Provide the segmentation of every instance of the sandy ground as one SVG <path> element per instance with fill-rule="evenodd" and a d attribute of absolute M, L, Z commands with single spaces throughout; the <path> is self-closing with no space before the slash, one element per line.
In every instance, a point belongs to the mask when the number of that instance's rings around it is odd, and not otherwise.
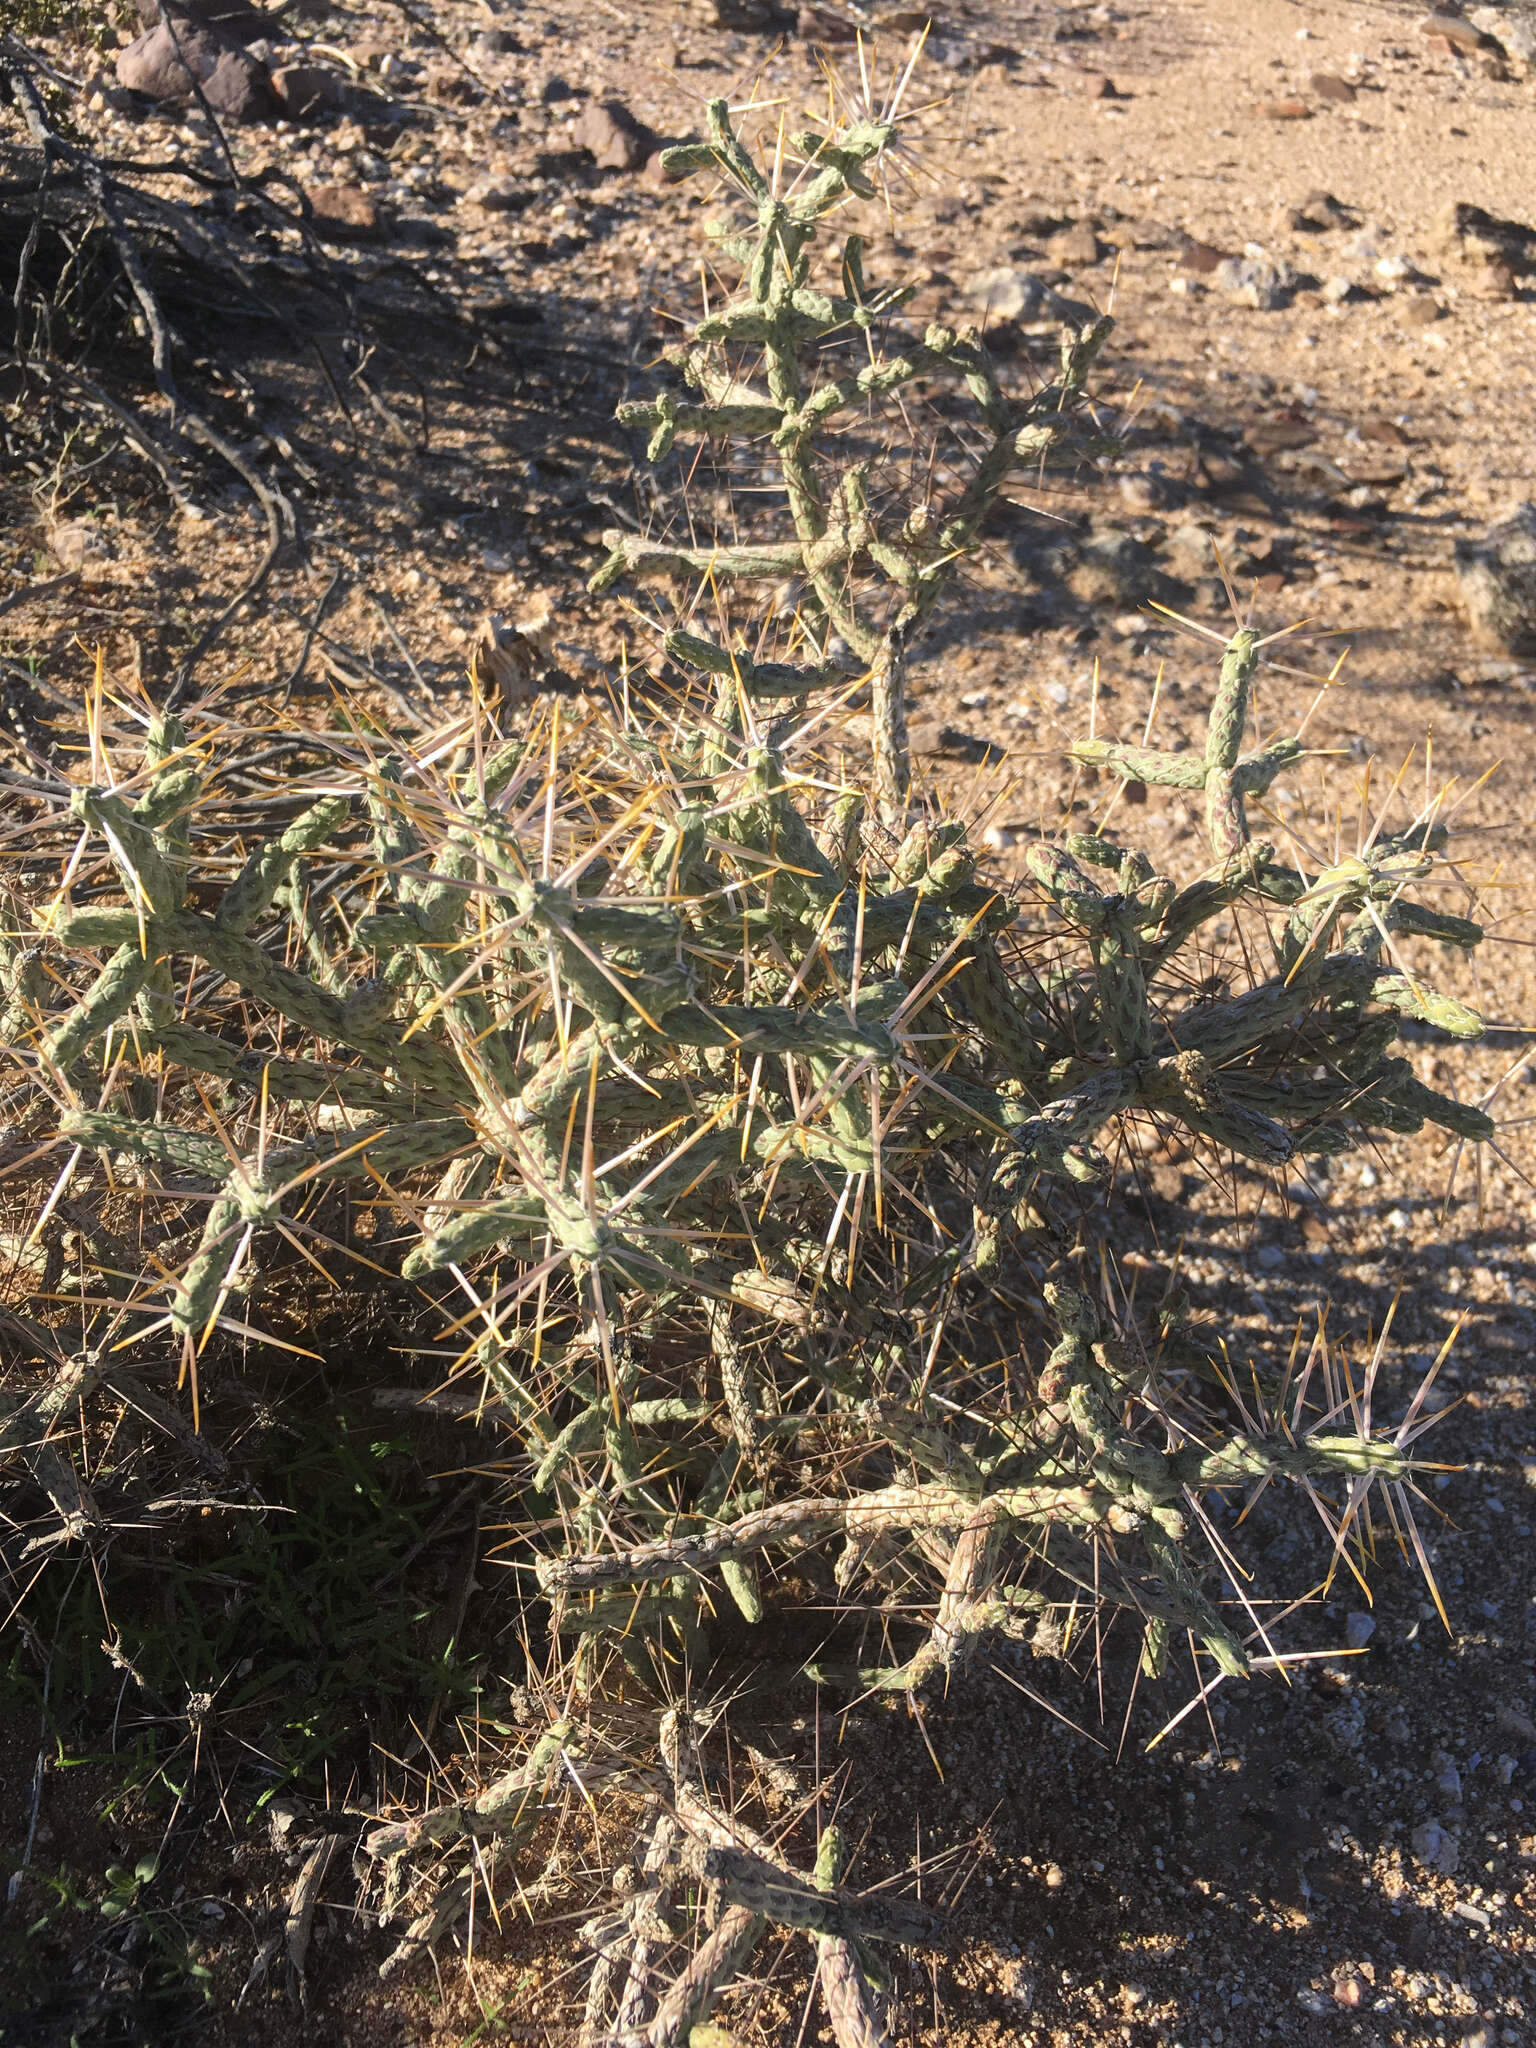
<path fill-rule="evenodd" d="M 1427 1139 L 1338 1167 L 1324 1190 L 1227 1209 L 1178 1156 L 1145 1161 L 1146 1199 L 1115 1226 L 1121 1253 L 1181 1242 L 1192 1289 L 1239 1328 L 1281 1330 L 1323 1298 L 1366 1350 L 1399 1292 L 1387 1389 L 1399 1400 L 1456 1322 L 1431 1554 L 1451 1628 L 1386 1542 L 1368 1644 L 1214 1699 L 1147 1747 L 1193 1692 L 1187 1670 L 1134 1698 L 1117 1642 L 1072 1672 L 1008 1649 L 984 1654 L 955 1698 L 837 1718 L 808 1698 L 774 1740 L 807 1789 L 847 1773 L 860 1876 L 909 1870 L 955 1913 L 955 1943 L 938 1961 L 898 1965 L 891 2038 L 904 2042 L 1227 2048 L 1259 2042 L 1528 2047 L 1536 2038 L 1536 1588 L 1530 1399 L 1536 1284 L 1525 1056 L 1536 1014 L 1529 968 L 1534 665 L 1474 645 L 1459 604 L 1452 547 L 1529 494 L 1536 421 L 1531 285 L 1493 289 L 1437 240 L 1436 217 L 1456 200 L 1530 220 L 1536 85 L 1428 33 L 1416 7 L 1326 0 L 1170 0 L 1143 7 L 970 3 L 940 20 L 912 126 L 914 183 L 892 225 L 873 217 L 870 263 L 918 262 L 929 274 L 917 311 L 987 317 L 1019 378 L 1033 375 L 1050 321 L 1007 316 L 999 274 L 1021 269 L 1118 319 L 1098 395 L 1125 448 L 1099 475 L 1034 495 L 998 519 L 960 613 L 935 631 L 920 671 L 915 733 L 933 775 L 1009 835 L 1101 796 L 1071 779 L 1058 750 L 1087 720 L 1140 735 L 1160 664 L 1162 732 L 1176 732 L 1211 675 L 1210 650 L 1142 606 L 1151 593 L 1219 629 L 1231 617 L 1212 546 L 1265 629 L 1312 622 L 1265 674 L 1261 709 L 1274 729 L 1300 717 L 1343 641 L 1351 656 L 1308 731 L 1334 754 L 1283 793 L 1299 832 L 1353 834 L 1406 761 L 1404 788 L 1475 785 L 1457 819 L 1498 922 L 1474 996 L 1496 1029 L 1454 1072 L 1463 1094 L 1494 1096 L 1510 1127 L 1480 1175 Z M 646 520 L 649 500 L 611 406 L 647 378 L 668 306 L 692 304 L 704 197 L 572 158 L 568 124 L 587 98 L 615 94 L 661 135 L 692 133 L 709 94 L 811 101 L 822 88 L 806 41 L 720 31 L 688 6 L 574 4 L 435 11 L 448 53 L 393 12 L 361 5 L 306 12 L 304 32 L 377 68 L 378 47 L 403 55 L 425 116 L 385 146 L 353 119 L 239 138 L 243 160 L 379 192 L 395 210 L 390 240 L 349 257 L 362 268 L 407 259 L 501 310 L 500 353 L 417 356 L 399 335 L 390 396 L 422 378 L 431 431 L 404 444 L 328 416 L 302 365 L 257 365 L 254 428 L 298 440 L 309 555 L 285 564 L 261 619 L 222 642 L 206 676 L 289 677 L 322 597 L 333 592 L 299 689 L 335 678 L 450 699 L 483 614 L 553 613 L 555 657 L 571 673 L 614 659 L 626 618 L 581 594 L 605 525 Z M 306 2016 L 277 2003 L 230 2011 L 252 1951 L 251 1923 L 293 1878 L 277 1853 L 231 1838 L 214 1815 L 187 1884 L 227 1906 L 201 1941 L 218 1995 L 204 2037 L 239 2044 L 571 2039 L 568 1930 L 481 1931 L 477 1958 L 381 1991 L 372 1978 L 383 1938 L 354 1921 L 344 1880 L 321 1915 Z M 81 582 L 13 608 L 0 625 L 9 659 L 69 697 L 98 647 L 153 681 L 248 565 L 257 537 L 237 491 L 211 485 L 195 519 L 170 515 L 137 485 L 12 471 L 0 560 L 8 588 L 58 575 L 61 525 L 87 516 L 99 538 Z M 42 1801 L 47 1853 L 89 1875 L 145 1837 L 55 1770 Z M 1268 1595 L 1285 1600 L 1319 1583 L 1327 1540 L 1266 1500 L 1242 1539 Z M 747 2041 L 821 2039 L 791 1962 L 765 1949 L 756 1985 L 722 2010 Z M 1286 1624 L 1295 1649 L 1340 1649 L 1364 1596 L 1345 1578 Z M 1285 305 L 1262 311 L 1225 290 L 1202 251 L 1292 266 Z M 7 1743 L 3 1857 L 18 1858 L 36 1743 L 30 1730 Z M 1177 866 L 1191 827 L 1155 798 L 1139 815 L 1149 849 Z M 68 2041 L 68 2003 L 4 2022 L 5 2041 Z M 455 56 L 479 78 L 462 96 L 433 92 Z M 110 141 L 147 125 L 106 108 L 93 116 Z M 52 715 L 14 686 L 12 719 Z M 1103 567 L 1105 534 L 1140 544 Z M 490 23 L 518 47 L 472 42 Z M 487 180 L 517 203 L 486 209 Z"/>

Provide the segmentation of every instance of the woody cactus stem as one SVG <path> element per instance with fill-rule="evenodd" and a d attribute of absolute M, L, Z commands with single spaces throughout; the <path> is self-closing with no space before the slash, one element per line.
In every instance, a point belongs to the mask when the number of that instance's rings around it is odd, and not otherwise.
<path fill-rule="evenodd" d="M 937 324 L 885 354 L 876 337 L 912 294 L 910 287 L 873 292 L 864 279 L 862 237 L 846 236 L 838 260 L 838 290 L 822 290 L 812 279 L 812 259 L 830 216 L 852 198 L 873 197 L 872 170 L 898 137 L 891 122 L 862 123 L 831 137 L 805 131 L 788 139 L 804 170 L 802 186 L 765 173 L 734 132 L 725 100 L 709 105 L 710 141 L 665 151 L 661 162 L 673 175 L 716 169 L 754 211 L 749 230 L 711 227 L 720 256 L 739 267 L 740 284 L 724 305 L 697 323 L 689 341 L 665 352 L 698 399 L 684 402 L 671 392 L 618 409 L 624 424 L 647 432 L 649 459 L 659 461 L 681 440 L 766 442 L 777 461 L 794 530 L 794 539 L 686 547 L 612 531 L 603 536 L 610 555 L 591 585 L 605 591 L 623 575 L 723 583 L 798 581 L 802 608 L 820 619 L 820 640 L 840 639 L 866 670 L 871 694 L 874 796 L 887 824 L 904 816 L 908 793 L 907 672 L 912 636 L 935 604 L 1012 474 L 1053 460 L 1072 435 L 1087 373 L 1113 324 L 1105 318 L 1063 339 L 1059 378 L 1022 403 L 1004 396 L 976 333 Z M 871 506 L 868 463 L 833 464 L 835 446 L 854 418 L 937 377 L 963 382 L 975 405 L 984 448 L 946 502 L 926 499 L 894 515 Z M 769 698 L 800 695 L 841 678 L 824 660 L 758 665 L 744 647 L 725 649 L 681 632 L 669 637 L 667 651 L 720 679 L 723 714 L 737 721 L 736 692 Z"/>

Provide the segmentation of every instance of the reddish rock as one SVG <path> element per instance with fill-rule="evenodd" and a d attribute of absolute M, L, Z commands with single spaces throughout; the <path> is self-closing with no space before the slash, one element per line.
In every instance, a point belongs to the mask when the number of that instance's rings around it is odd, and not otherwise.
<path fill-rule="evenodd" d="M 1369 1996 L 1370 1988 L 1363 1976 L 1357 1971 L 1350 1971 L 1336 1978 L 1333 1985 L 1332 1996 L 1335 2003 L 1346 2010 L 1358 2009 Z"/>
<path fill-rule="evenodd" d="M 655 137 L 653 152 L 647 159 L 642 174 L 642 182 L 651 189 L 664 190 L 684 181 L 686 173 L 668 173 L 663 162 L 663 153 L 669 148 L 676 146 L 684 138 L 668 137 Z"/>
<path fill-rule="evenodd" d="M 1227 258 L 1228 253 L 1191 237 L 1184 240 L 1178 260 L 1180 270 L 1196 275 L 1212 275 Z"/>
<path fill-rule="evenodd" d="M 1397 421 L 1384 415 L 1370 415 L 1361 420 L 1359 428 L 1362 440 L 1380 445 L 1403 447 L 1410 445 L 1408 435 Z"/>
<path fill-rule="evenodd" d="M 1051 237 L 1046 246 L 1047 258 L 1054 267 L 1071 271 L 1095 265 L 1104 258 L 1105 250 L 1091 222 L 1085 220 L 1076 223 Z"/>
<path fill-rule="evenodd" d="M 573 144 L 590 154 L 600 169 L 631 171 L 641 167 L 654 150 L 656 138 L 618 100 L 591 103 L 577 120 L 572 132 Z"/>
<path fill-rule="evenodd" d="M 315 230 L 322 238 L 342 242 L 364 243 L 382 241 L 389 229 L 389 218 L 374 196 L 355 186 L 328 185 L 311 188 L 307 194 Z"/>
<path fill-rule="evenodd" d="M 1264 118 L 1275 121 L 1293 121 L 1311 118 L 1312 109 L 1305 103 L 1297 98 L 1261 103 L 1256 111 Z"/>
<path fill-rule="evenodd" d="M 163 22 L 120 51 L 115 65 L 119 84 L 157 102 L 179 102 L 194 99 L 194 78 L 212 110 L 222 118 L 237 122 L 269 120 L 276 109 L 265 68 L 236 43 L 208 29 L 177 23 L 175 31 Z"/>

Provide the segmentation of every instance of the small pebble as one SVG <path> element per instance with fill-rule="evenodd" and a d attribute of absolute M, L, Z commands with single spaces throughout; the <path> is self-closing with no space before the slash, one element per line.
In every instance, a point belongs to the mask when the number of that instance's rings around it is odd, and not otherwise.
<path fill-rule="evenodd" d="M 1454 1760 L 1438 1754 L 1435 1760 L 1434 1784 L 1437 1790 L 1452 1803 L 1461 1803 L 1463 1789 L 1460 1772 Z"/>
<path fill-rule="evenodd" d="M 1332 1996 L 1335 2005 L 1347 2009 L 1356 2009 L 1364 2003 L 1369 1995 L 1370 1985 L 1359 1971 L 1349 1971 L 1335 1980 Z"/>
<path fill-rule="evenodd" d="M 1430 1820 L 1413 1830 L 1410 1840 L 1413 1853 L 1427 1868 L 1449 1874 L 1455 1870 L 1459 1857 L 1459 1843 L 1438 1821 Z"/>
<path fill-rule="evenodd" d="M 1373 1616 L 1365 1611 L 1350 1612 L 1346 1618 L 1346 1642 L 1349 1649 L 1360 1650 L 1367 1646 L 1376 1632 L 1377 1625 Z"/>

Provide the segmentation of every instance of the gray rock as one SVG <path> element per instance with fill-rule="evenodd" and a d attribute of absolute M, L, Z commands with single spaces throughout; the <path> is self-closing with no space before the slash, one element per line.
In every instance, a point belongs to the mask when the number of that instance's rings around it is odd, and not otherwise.
<path fill-rule="evenodd" d="M 270 75 L 271 90 L 284 116 L 292 121 L 310 119 L 328 111 L 342 111 L 349 105 L 351 97 L 348 82 L 339 72 L 320 66 L 299 64 L 274 68 Z"/>
<path fill-rule="evenodd" d="M 247 43 L 270 32 L 281 36 L 283 32 L 275 19 L 245 0 L 172 0 L 169 9 L 162 7 L 161 0 L 137 0 L 137 13 L 146 30 L 159 25 L 168 11 L 174 15 L 178 29 L 184 34 L 188 28 L 204 27 L 235 41 Z"/>
<path fill-rule="evenodd" d="M 1459 1859 L 1459 1844 L 1456 1837 L 1447 1831 L 1439 1821 L 1431 1819 L 1413 1830 L 1410 1839 L 1413 1853 L 1426 1868 L 1446 1874 L 1454 1873 Z"/>
<path fill-rule="evenodd" d="M 478 56 L 489 57 L 522 52 L 523 45 L 514 31 L 508 28 L 498 26 L 482 30 L 471 38 L 471 48 Z"/>
<path fill-rule="evenodd" d="M 515 213 L 525 210 L 535 195 L 527 183 L 505 176 L 489 176 L 472 185 L 465 194 L 465 198 L 490 212 Z"/>
<path fill-rule="evenodd" d="M 1477 265 L 1498 265 L 1516 275 L 1536 272 L 1536 227 L 1492 214 L 1470 202 L 1451 202 L 1441 209 L 1431 227 L 1435 245 L 1443 253 Z"/>
<path fill-rule="evenodd" d="M 1166 579 L 1160 574 L 1150 550 L 1129 533 L 1107 527 L 1097 529 L 1079 550 L 1077 562 L 1066 577 L 1067 587 L 1082 603 L 1096 607 L 1111 606 L 1118 610 L 1166 590 Z"/>
<path fill-rule="evenodd" d="M 80 569 L 110 559 L 112 551 L 104 533 L 94 522 L 87 520 L 73 520 L 54 525 L 48 532 L 49 551 L 67 569 Z"/>
<path fill-rule="evenodd" d="M 1226 258 L 1212 274 L 1212 283 L 1240 303 L 1261 311 L 1278 310 L 1287 305 L 1298 283 L 1298 273 L 1287 263 L 1266 257 Z"/>
<path fill-rule="evenodd" d="M 206 28 L 177 25 L 176 34 L 164 21 L 123 49 L 117 57 L 116 72 L 121 85 L 159 103 L 180 103 L 194 98 L 194 77 L 208 103 L 219 117 L 241 123 L 270 119 L 276 110 L 266 70 L 233 40 Z"/>
<path fill-rule="evenodd" d="M 1346 1645 L 1353 1650 L 1360 1650 L 1367 1646 L 1376 1632 L 1377 1625 L 1373 1616 L 1366 1612 L 1359 1611 L 1349 1613 L 1346 1618 Z"/>
<path fill-rule="evenodd" d="M 1480 645 L 1513 655 L 1536 652 L 1536 504 L 1529 501 L 1478 539 L 1456 543 L 1455 565 L 1472 635 Z"/>
<path fill-rule="evenodd" d="M 1096 317 L 1091 307 L 1059 294 L 1026 269 L 1007 266 L 985 270 L 974 275 L 965 289 L 972 302 L 984 307 L 991 319 L 1050 325 L 1064 324 L 1078 331 Z"/>
<path fill-rule="evenodd" d="M 1432 1759 L 1435 1787 L 1447 1800 L 1459 1805 L 1462 1799 L 1462 1782 L 1459 1769 L 1454 1760 L 1442 1752 L 1436 1752 Z"/>
<path fill-rule="evenodd" d="M 1519 17 L 1500 7 L 1483 5 L 1467 9 L 1467 18 L 1477 29 L 1498 40 L 1508 61 L 1521 77 L 1536 75 L 1536 15 Z"/>

